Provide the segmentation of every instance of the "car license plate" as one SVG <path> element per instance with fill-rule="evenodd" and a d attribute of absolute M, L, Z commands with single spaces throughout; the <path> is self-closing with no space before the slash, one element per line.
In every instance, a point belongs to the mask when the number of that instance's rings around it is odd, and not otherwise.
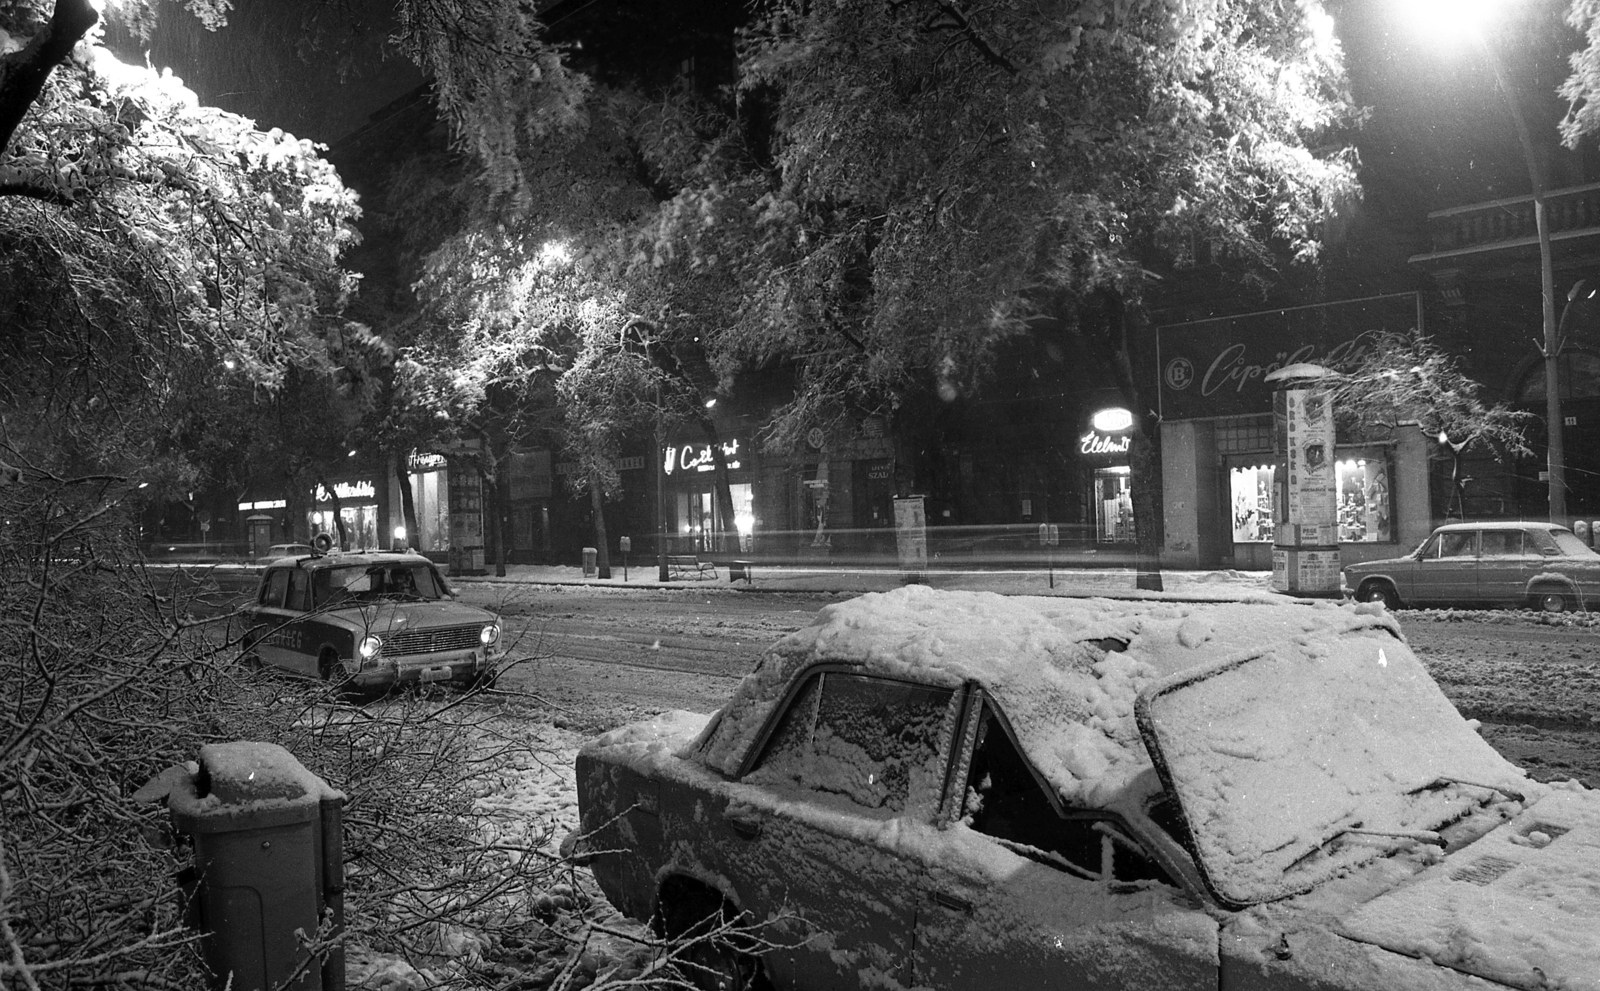
<path fill-rule="evenodd" d="M 433 681 L 448 680 L 452 675 L 452 669 L 448 666 L 422 668 L 418 673 L 418 677 L 420 681 Z"/>

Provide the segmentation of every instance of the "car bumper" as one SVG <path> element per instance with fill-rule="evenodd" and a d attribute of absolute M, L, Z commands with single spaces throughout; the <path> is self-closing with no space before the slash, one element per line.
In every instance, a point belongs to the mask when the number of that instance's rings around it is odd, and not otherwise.
<path fill-rule="evenodd" d="M 354 683 L 363 687 L 450 681 L 468 681 L 489 676 L 494 673 L 499 654 L 491 655 L 482 649 L 437 654 L 384 658 L 366 664 L 351 677 Z"/>

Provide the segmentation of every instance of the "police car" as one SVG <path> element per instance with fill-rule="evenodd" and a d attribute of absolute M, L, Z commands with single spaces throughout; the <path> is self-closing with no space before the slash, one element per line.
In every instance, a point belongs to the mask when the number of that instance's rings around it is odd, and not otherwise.
<path fill-rule="evenodd" d="M 445 681 L 484 683 L 491 679 L 502 653 L 500 620 L 494 613 L 460 602 L 431 561 L 419 554 L 399 552 L 315 553 L 272 560 L 265 568 L 254 601 L 242 610 L 248 625 L 244 643 L 245 662 L 282 668 L 330 681 L 372 689 L 406 683 Z"/>

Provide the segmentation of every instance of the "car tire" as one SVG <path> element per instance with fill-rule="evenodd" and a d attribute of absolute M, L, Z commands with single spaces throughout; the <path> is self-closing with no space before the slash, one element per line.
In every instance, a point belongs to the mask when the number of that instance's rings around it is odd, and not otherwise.
<path fill-rule="evenodd" d="M 1368 581 L 1360 586 L 1356 596 L 1359 601 L 1383 603 L 1388 610 L 1393 611 L 1398 610 L 1401 606 L 1401 602 L 1395 588 L 1391 583 L 1383 581 Z"/>
<path fill-rule="evenodd" d="M 679 971 L 684 981 L 699 991 L 771 991 L 772 986 L 760 957 L 751 947 L 741 948 L 731 939 L 701 938 L 678 952 Z M 670 940 L 692 940 L 739 918 L 740 912 L 719 892 L 687 878 L 670 878 L 662 885 L 654 924 L 661 935 Z"/>
<path fill-rule="evenodd" d="M 318 674 L 321 680 L 328 683 L 335 683 L 344 681 L 346 676 L 337 653 L 330 649 L 322 651 L 318 660 Z"/>
<path fill-rule="evenodd" d="M 240 658 L 240 663 L 247 671 L 256 672 L 262 670 L 263 663 L 258 653 L 250 652 L 243 654 Z"/>
<path fill-rule="evenodd" d="M 1534 607 L 1541 611 L 1551 613 L 1560 613 L 1573 610 L 1574 606 L 1572 598 L 1562 590 L 1550 588 L 1534 590 L 1532 597 Z"/>

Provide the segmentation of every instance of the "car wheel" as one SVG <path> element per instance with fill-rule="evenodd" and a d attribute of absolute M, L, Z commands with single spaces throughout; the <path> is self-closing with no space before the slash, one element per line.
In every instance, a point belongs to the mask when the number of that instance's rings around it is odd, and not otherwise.
<path fill-rule="evenodd" d="M 754 943 L 753 939 L 735 932 L 712 934 L 740 918 L 740 912 L 718 892 L 688 879 L 672 878 L 662 885 L 655 925 L 665 938 L 683 943 L 676 953 L 677 968 L 685 981 L 700 991 L 770 991 L 772 986 L 754 946 L 741 947 L 739 942 Z"/>
<path fill-rule="evenodd" d="M 1558 613 L 1568 611 L 1574 607 L 1571 598 L 1562 591 L 1554 589 L 1542 589 L 1534 591 L 1533 598 L 1535 607 L 1545 612 Z"/>
<path fill-rule="evenodd" d="M 331 650 L 324 650 L 319 657 L 318 666 L 319 677 L 325 682 L 337 682 L 345 680 L 345 673 L 337 653 Z"/>
<path fill-rule="evenodd" d="M 246 669 L 253 672 L 262 670 L 263 665 L 260 656 L 253 652 L 242 654 L 240 660 L 240 664 Z"/>
<path fill-rule="evenodd" d="M 1370 602 L 1382 602 L 1389 611 L 1399 610 L 1401 604 L 1398 595 L 1392 584 L 1380 581 L 1370 581 L 1363 584 L 1358 591 L 1356 598 L 1361 601 Z"/>

